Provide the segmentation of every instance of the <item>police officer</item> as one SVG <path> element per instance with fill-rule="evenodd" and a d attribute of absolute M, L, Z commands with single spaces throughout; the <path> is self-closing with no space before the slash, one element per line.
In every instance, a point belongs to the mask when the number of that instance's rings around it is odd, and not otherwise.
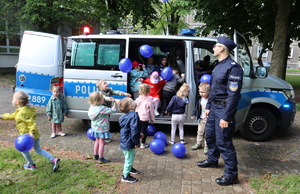
<path fill-rule="evenodd" d="M 196 164 L 202 168 L 217 168 L 220 155 L 221 155 L 225 163 L 225 168 L 224 175 L 214 181 L 218 184 L 224 186 L 238 183 L 238 175 L 236 151 L 231 139 L 235 131 L 235 121 L 234 119 L 238 102 L 240 98 L 240 92 L 242 87 L 243 73 L 242 67 L 230 58 L 230 53 L 237 45 L 230 39 L 223 36 L 217 37 L 217 42 L 214 46 L 213 50 L 214 52 L 214 56 L 218 58 L 218 63 L 212 73 L 211 82 L 211 89 L 205 113 L 207 117 L 206 130 L 206 139 L 208 147 L 208 157 L 205 161 L 200 161 Z"/>

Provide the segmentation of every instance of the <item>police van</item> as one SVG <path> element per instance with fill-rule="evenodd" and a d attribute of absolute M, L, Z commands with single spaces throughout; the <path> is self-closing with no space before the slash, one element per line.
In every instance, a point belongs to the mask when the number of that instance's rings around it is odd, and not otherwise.
<path fill-rule="evenodd" d="M 195 62 L 207 55 L 211 57 L 210 64 L 211 68 L 217 63 L 217 59 L 213 56 L 213 47 L 216 43 L 216 38 L 199 37 L 181 35 L 176 36 L 158 35 L 101 34 L 72 36 L 64 39 L 58 35 L 31 31 L 25 31 L 22 40 L 16 74 L 16 89 L 29 93 L 30 101 L 33 105 L 46 106 L 51 94 L 51 86 L 56 83 L 62 87 L 69 109 L 68 117 L 82 119 L 88 126 L 89 122 L 87 112 L 89 107 L 88 100 L 89 93 L 97 91 L 96 82 L 102 79 L 106 80 L 112 89 L 131 93 L 129 85 L 129 74 L 120 71 L 119 66 L 120 59 L 127 58 L 146 64 L 146 58 L 140 54 L 139 49 L 142 45 L 150 45 L 153 50 L 153 57 L 157 58 L 163 55 L 168 55 L 183 73 L 185 73 L 186 81 L 190 85 L 189 103 L 186 108 L 185 125 L 197 125 L 196 121 L 190 118 L 195 105 L 195 100 L 198 94 L 198 81 L 195 76 Z M 234 40 L 237 45 L 231 57 L 241 65 L 244 71 L 243 86 L 236 116 L 236 127 L 245 139 L 253 141 L 265 141 L 271 138 L 274 132 L 281 129 L 287 130 L 293 122 L 296 110 L 293 89 L 291 85 L 283 80 L 268 74 L 264 67 L 254 67 L 245 39 L 241 34 L 235 31 Z M 157 117 L 154 123 L 170 124 L 170 117 Z M 111 121 L 117 121 L 122 114 L 120 111 L 110 117 Z M 123 98 L 119 96 L 112 96 L 116 98 Z"/>

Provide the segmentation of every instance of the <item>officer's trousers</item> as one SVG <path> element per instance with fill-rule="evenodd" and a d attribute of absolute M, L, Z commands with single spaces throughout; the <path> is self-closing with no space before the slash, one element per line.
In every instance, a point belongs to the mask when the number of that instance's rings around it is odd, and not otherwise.
<path fill-rule="evenodd" d="M 232 137 L 235 131 L 235 122 L 230 122 L 228 128 L 223 129 L 219 126 L 222 116 L 226 114 L 224 111 L 224 106 L 222 105 L 215 104 L 212 102 L 208 118 L 206 124 L 206 138 L 208 149 L 208 156 L 207 161 L 210 163 L 217 164 L 220 156 L 224 159 L 225 164 L 225 168 L 224 175 L 228 177 L 233 177 L 237 176 L 238 172 L 237 165 L 237 158 L 235 148 L 232 142 Z"/>

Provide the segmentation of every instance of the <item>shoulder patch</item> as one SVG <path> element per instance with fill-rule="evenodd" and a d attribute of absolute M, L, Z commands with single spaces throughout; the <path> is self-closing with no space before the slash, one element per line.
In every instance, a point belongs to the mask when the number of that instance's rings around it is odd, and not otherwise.
<path fill-rule="evenodd" d="M 238 90 L 238 82 L 230 82 L 229 87 L 230 91 L 234 92 Z"/>

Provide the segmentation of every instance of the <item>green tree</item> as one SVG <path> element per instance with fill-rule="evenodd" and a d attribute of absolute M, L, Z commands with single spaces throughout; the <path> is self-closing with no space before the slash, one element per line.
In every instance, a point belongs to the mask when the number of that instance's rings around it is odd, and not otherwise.
<path fill-rule="evenodd" d="M 272 64 L 270 73 L 276 76 L 285 79 L 285 71 L 280 71 L 286 68 L 287 64 L 288 48 L 289 42 L 291 38 L 295 39 L 299 39 L 300 33 L 295 33 L 299 25 L 299 15 L 296 11 L 296 7 L 300 8 L 299 4 L 300 0 L 290 0 L 286 1 L 282 0 L 243 0 L 244 1 L 237 0 L 227 1 L 217 0 L 209 1 L 195 0 L 193 3 L 193 7 L 198 11 L 195 19 L 204 23 L 205 24 L 198 29 L 201 35 L 208 35 L 212 30 L 215 35 L 225 33 L 229 35 L 233 35 L 233 30 L 235 29 L 244 34 L 249 41 L 252 38 L 258 38 L 259 41 L 263 46 L 260 57 L 266 48 L 273 50 Z M 282 9 L 281 5 L 281 1 L 286 5 Z M 275 36 L 276 32 L 280 36 Z M 283 31 L 282 31 L 278 28 L 283 28 Z M 277 47 L 276 44 L 282 45 Z M 284 12 L 279 10 L 284 9 Z M 258 61 L 261 61 L 259 57 Z"/>

